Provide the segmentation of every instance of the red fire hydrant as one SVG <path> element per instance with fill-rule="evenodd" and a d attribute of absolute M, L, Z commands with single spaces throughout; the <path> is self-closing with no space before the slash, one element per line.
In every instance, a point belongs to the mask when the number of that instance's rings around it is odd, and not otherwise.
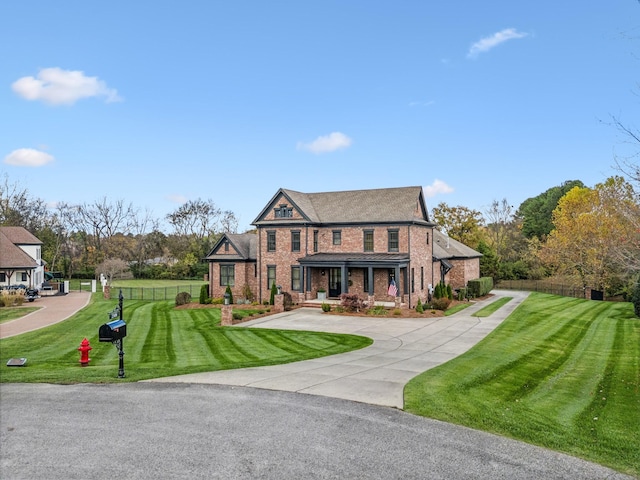
<path fill-rule="evenodd" d="M 80 346 L 77 350 L 81 352 L 80 363 L 82 367 L 87 366 L 90 360 L 89 355 L 89 351 L 93 349 L 92 348 L 87 338 L 84 338 L 80 345 Z"/>

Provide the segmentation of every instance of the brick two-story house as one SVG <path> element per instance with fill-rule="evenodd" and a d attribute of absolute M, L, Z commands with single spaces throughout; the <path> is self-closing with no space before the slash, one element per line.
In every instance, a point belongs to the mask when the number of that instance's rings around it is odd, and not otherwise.
<path fill-rule="evenodd" d="M 206 258 L 209 263 L 210 296 L 221 298 L 228 284 L 232 289 L 234 298 L 247 297 L 248 290 L 259 303 L 269 298 L 271 285 L 275 283 L 291 294 L 294 302 L 300 303 L 317 297 L 319 291 L 325 290 L 328 298 L 337 298 L 342 293 L 358 293 L 369 301 L 395 301 L 413 309 L 419 298 L 423 302 L 427 299 L 429 288 L 441 279 L 441 274 L 451 274 L 439 268 L 447 252 L 440 251 L 440 258 L 434 258 L 434 234 L 439 235 L 429 217 L 422 188 L 418 186 L 394 188 L 315 193 L 304 193 L 286 189 L 279 189 L 252 223 L 256 228 L 256 233 L 224 234 Z M 392 282 L 397 288 L 397 296 L 389 293 Z"/>

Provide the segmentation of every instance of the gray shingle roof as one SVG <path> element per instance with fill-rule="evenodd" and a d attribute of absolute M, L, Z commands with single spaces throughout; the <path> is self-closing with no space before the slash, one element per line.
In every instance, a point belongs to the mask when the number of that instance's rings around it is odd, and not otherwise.
<path fill-rule="evenodd" d="M 307 218 L 309 222 L 330 224 L 335 223 L 353 224 L 358 223 L 402 223 L 411 222 L 430 223 L 421 186 L 406 187 L 311 193 L 304 193 L 287 189 L 280 189 L 253 223 L 260 224 L 263 217 L 281 193 L 288 197 Z"/>
<path fill-rule="evenodd" d="M 434 238 L 433 247 L 433 257 L 437 259 L 451 259 L 474 258 L 482 257 L 482 254 L 456 240 L 450 238 L 446 235 L 438 230 L 434 229 L 433 234 Z"/>
<path fill-rule="evenodd" d="M 225 233 L 214 246 L 212 250 L 206 258 L 208 260 L 220 261 L 239 260 L 255 260 L 257 257 L 257 235 L 253 233 L 233 234 Z M 234 246 L 238 253 L 221 254 L 217 252 L 225 241 L 226 238 Z"/>
<path fill-rule="evenodd" d="M 19 269 L 33 269 L 39 266 L 36 260 L 29 255 L 15 244 L 27 245 L 32 244 L 43 244 L 39 240 L 25 229 L 21 227 L 0 227 L 0 269 L 8 270 Z"/>

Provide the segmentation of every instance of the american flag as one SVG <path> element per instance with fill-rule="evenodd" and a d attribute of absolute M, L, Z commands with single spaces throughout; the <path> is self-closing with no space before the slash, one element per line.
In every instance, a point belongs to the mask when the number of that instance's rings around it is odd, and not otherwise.
<path fill-rule="evenodd" d="M 388 295 L 395 297 L 396 297 L 398 293 L 398 289 L 397 287 L 394 279 L 392 279 L 388 288 Z"/>

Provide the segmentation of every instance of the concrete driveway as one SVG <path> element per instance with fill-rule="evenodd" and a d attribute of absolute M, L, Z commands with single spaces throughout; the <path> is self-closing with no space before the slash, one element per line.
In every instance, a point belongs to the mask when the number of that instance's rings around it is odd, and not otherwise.
<path fill-rule="evenodd" d="M 334 356 L 280 365 L 192 374 L 155 379 L 150 382 L 183 383 L 199 383 L 241 386 L 318 395 L 403 409 L 403 389 L 410 379 L 467 351 L 495 328 L 528 296 L 528 292 L 494 290 L 491 298 L 477 303 L 456 314 L 447 317 L 427 319 L 380 318 L 325 315 L 318 309 L 305 308 L 255 320 L 236 327 L 306 330 L 355 334 L 372 338 L 375 342 L 367 348 Z M 490 316 L 485 318 L 471 317 L 473 313 L 502 297 L 512 297 L 511 301 Z"/>

